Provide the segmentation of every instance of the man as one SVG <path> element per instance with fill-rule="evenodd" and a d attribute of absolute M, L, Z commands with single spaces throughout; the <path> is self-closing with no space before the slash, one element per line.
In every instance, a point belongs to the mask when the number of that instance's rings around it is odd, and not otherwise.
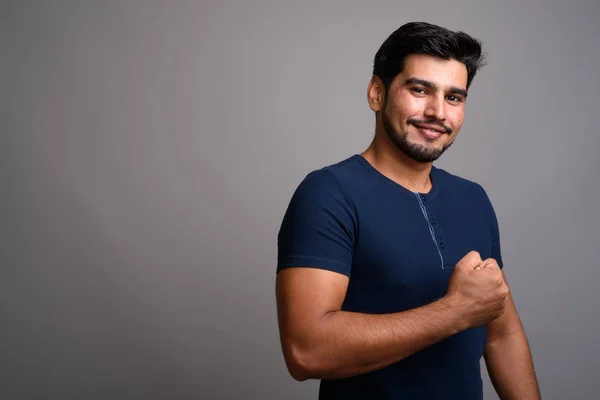
<path fill-rule="evenodd" d="M 527 340 L 503 274 L 498 227 L 495 212 L 482 186 L 432 166 L 434 161 L 453 143 L 463 123 L 467 90 L 483 60 L 480 42 L 461 32 L 454 32 L 428 23 L 409 23 L 399 28 L 383 44 L 375 56 L 373 76 L 368 86 L 368 102 L 376 117 L 375 137 L 367 150 L 338 163 L 310 173 L 297 188 L 284 217 L 278 239 L 279 249 L 276 288 L 280 334 L 285 362 L 295 380 L 321 379 L 319 399 L 482 399 L 480 359 L 484 356 L 494 387 L 502 399 L 540 399 L 540 395 Z"/>

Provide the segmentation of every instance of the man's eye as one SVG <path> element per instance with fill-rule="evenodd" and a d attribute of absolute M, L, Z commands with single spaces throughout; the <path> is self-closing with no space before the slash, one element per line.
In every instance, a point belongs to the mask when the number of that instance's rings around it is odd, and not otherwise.
<path fill-rule="evenodd" d="M 455 96 L 451 95 L 452 96 L 448 96 L 447 99 L 452 102 L 460 102 L 463 100 L 459 97 Z"/>
<path fill-rule="evenodd" d="M 416 87 L 411 89 L 413 92 L 420 93 L 420 94 L 425 93 L 425 90 L 421 88 Z"/>

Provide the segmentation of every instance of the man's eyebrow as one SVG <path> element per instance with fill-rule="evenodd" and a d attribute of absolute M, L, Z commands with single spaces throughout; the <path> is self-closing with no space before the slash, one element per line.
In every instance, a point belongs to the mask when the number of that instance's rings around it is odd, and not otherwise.
<path fill-rule="evenodd" d="M 405 80 L 404 84 L 407 85 L 415 84 L 423 86 L 436 91 L 439 87 L 434 83 L 423 79 L 417 78 L 412 77 Z M 468 94 L 466 90 L 453 86 L 448 89 L 448 93 L 460 95 L 466 98 Z"/>
<path fill-rule="evenodd" d="M 432 82 L 422 79 L 412 77 L 405 80 L 405 85 L 417 84 L 431 89 L 437 89 L 437 85 L 436 85 Z"/>
<path fill-rule="evenodd" d="M 453 86 L 449 88 L 448 92 L 452 94 L 457 94 L 462 96 L 465 98 L 466 98 L 468 94 L 466 90 L 456 87 Z"/>

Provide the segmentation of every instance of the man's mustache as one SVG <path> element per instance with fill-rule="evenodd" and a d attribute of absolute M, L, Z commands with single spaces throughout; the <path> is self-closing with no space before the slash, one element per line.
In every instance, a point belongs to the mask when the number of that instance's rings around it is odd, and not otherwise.
<path fill-rule="evenodd" d="M 435 119 L 421 120 L 411 118 L 407 120 L 407 124 L 428 125 L 433 125 L 441 127 L 444 131 L 444 132 L 448 134 L 452 134 L 452 129 L 444 124 L 444 123 L 440 121 Z"/>

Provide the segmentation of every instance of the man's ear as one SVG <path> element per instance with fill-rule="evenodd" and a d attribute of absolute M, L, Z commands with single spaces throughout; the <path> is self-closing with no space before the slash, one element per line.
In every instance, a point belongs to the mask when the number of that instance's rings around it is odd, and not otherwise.
<path fill-rule="evenodd" d="M 367 96 L 370 107 L 374 112 L 378 112 L 383 110 L 385 101 L 385 88 L 380 78 L 374 75 L 373 75 L 368 85 Z"/>

